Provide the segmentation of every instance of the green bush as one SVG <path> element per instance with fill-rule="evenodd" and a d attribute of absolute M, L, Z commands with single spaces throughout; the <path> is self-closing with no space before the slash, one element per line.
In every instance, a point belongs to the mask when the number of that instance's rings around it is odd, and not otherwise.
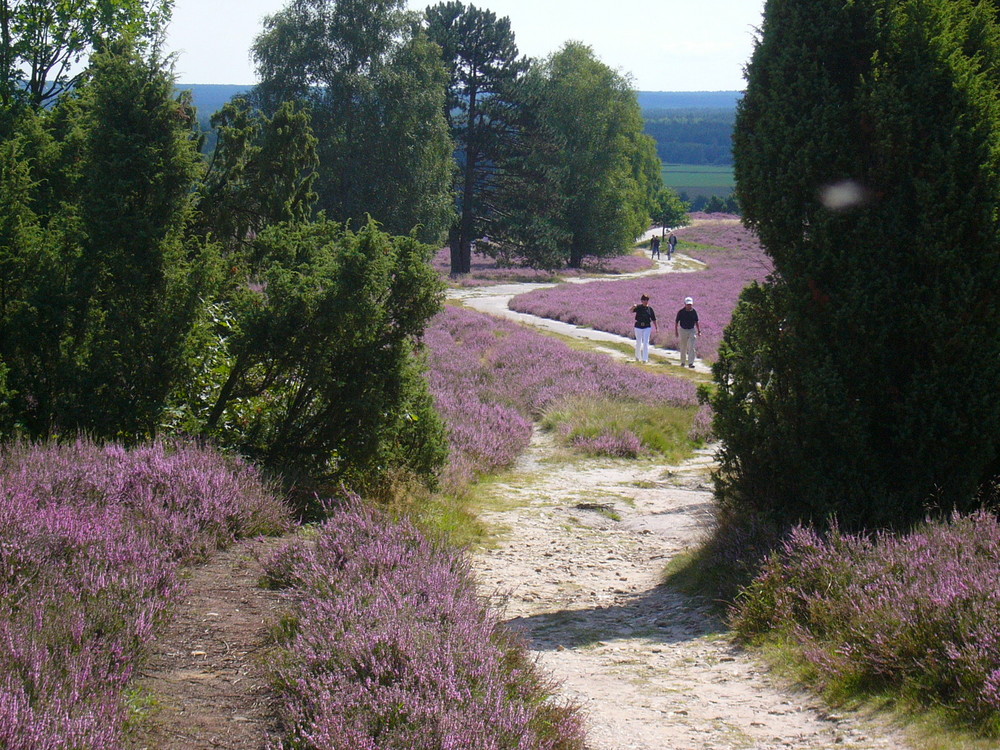
<path fill-rule="evenodd" d="M 842 4 L 809 4 L 780 0 L 767 4 L 760 42 L 748 67 L 748 89 L 739 106 L 734 144 L 737 195 L 747 224 L 756 231 L 775 268 L 767 284 L 748 290 L 735 314 L 716 368 L 715 431 L 723 442 L 721 486 L 731 501 L 786 522 L 837 516 L 846 528 L 906 525 L 944 507 L 971 509 L 1000 464 L 1000 399 L 996 399 L 996 364 L 1000 358 L 1000 244 L 996 208 L 1000 201 L 1000 36 L 992 6 L 964 0 L 911 0 L 888 4 L 873 0 Z"/>
<path fill-rule="evenodd" d="M 371 223 L 354 233 L 338 223 L 321 220 L 312 223 L 275 225 L 262 231 L 233 273 L 240 281 L 214 314 L 216 338 L 201 336 L 201 349 L 208 347 L 201 400 L 192 407 L 192 414 L 203 415 L 202 432 L 281 471 L 320 479 L 348 481 L 356 488 L 372 484 L 396 469 L 405 469 L 430 478 L 445 458 L 444 429 L 432 406 L 413 343 L 440 304 L 441 285 L 428 262 L 430 248 L 411 238 L 388 236 Z"/>

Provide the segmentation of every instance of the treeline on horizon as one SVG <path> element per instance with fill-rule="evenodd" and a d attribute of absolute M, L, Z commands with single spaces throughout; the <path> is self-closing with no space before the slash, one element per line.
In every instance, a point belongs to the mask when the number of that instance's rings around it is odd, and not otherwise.
<path fill-rule="evenodd" d="M 732 164 L 732 137 L 737 104 L 743 92 L 735 91 L 703 92 L 653 92 L 637 91 L 637 97 L 645 124 L 645 132 L 655 140 L 659 159 L 666 164 L 685 164 L 727 166 Z M 245 85 L 219 84 L 177 84 L 178 90 L 190 90 L 202 130 L 211 131 L 210 117 L 234 97 L 248 94 L 254 87 Z"/>

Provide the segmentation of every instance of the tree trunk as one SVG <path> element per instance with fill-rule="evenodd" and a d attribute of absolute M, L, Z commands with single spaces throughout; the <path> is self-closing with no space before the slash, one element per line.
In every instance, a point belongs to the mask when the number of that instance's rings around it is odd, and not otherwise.
<path fill-rule="evenodd" d="M 584 252 L 582 248 L 575 239 L 571 240 L 569 258 L 568 263 L 568 267 L 576 269 L 580 269 L 582 266 L 582 260 L 584 256 Z"/>
<path fill-rule="evenodd" d="M 478 166 L 479 140 L 478 104 L 477 100 L 478 86 L 474 74 L 469 89 L 468 127 L 467 125 L 465 163 L 464 167 L 459 240 L 464 273 L 471 272 L 471 245 L 476 238 L 476 217 L 474 212 L 476 179 L 476 174 Z"/>
<path fill-rule="evenodd" d="M 464 265 L 462 261 L 462 256 L 460 242 L 460 231 L 457 223 L 450 226 L 448 239 L 450 251 L 450 274 L 456 275 L 468 272 L 463 269 Z"/>

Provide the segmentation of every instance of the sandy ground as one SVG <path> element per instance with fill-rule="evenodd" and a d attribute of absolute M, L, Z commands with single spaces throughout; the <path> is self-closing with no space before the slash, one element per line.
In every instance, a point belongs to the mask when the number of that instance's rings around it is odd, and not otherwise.
<path fill-rule="evenodd" d="M 647 461 L 565 458 L 544 433 L 536 432 L 531 447 L 511 476 L 490 486 L 490 493 L 507 509 L 489 514 L 485 520 L 504 530 L 500 544 L 475 556 L 475 567 L 482 591 L 503 609 L 511 626 L 522 633 L 541 664 L 562 684 L 562 695 L 585 709 L 590 750 L 856 749 L 908 748 L 905 736 L 880 718 L 830 712 L 813 696 L 769 675 L 762 663 L 736 647 L 712 608 L 661 584 L 668 560 L 700 543 L 711 516 L 713 451 L 707 450 L 678 468 Z M 595 349 L 626 360 L 628 355 L 603 343 L 633 343 L 629 338 L 511 311 L 506 305 L 513 296 L 545 284 L 516 284 L 449 290 L 449 297 L 477 310 L 543 330 L 596 342 Z M 654 269 L 618 278 L 695 269 L 695 262 L 676 253 L 672 262 L 661 259 Z M 677 351 L 651 346 L 651 358 L 677 363 Z M 698 360 L 696 370 L 707 374 L 711 369 Z"/>
<path fill-rule="evenodd" d="M 549 437 L 539 432 L 512 477 L 491 486 L 490 493 L 513 506 L 486 516 L 488 521 L 505 530 L 500 544 L 475 556 L 475 567 L 483 592 L 504 608 L 509 624 L 524 635 L 543 668 L 563 684 L 562 695 L 584 707 L 591 750 L 665 750 L 823 748 L 906 748 L 905 738 L 877 719 L 829 713 L 812 697 L 769 676 L 762 664 L 732 644 L 724 626 L 707 606 L 661 584 L 666 561 L 697 543 L 709 517 L 712 500 L 708 473 L 713 461 L 709 450 L 680 467 L 668 468 L 649 461 L 551 459 L 556 451 Z"/>

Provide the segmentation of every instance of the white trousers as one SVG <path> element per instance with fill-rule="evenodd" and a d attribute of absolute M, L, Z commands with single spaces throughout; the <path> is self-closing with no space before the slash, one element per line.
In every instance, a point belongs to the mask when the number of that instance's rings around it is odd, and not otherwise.
<path fill-rule="evenodd" d="M 637 360 L 643 362 L 648 362 L 649 356 L 649 346 L 651 331 L 651 327 L 641 328 L 634 328 L 636 342 L 635 347 Z"/>
<path fill-rule="evenodd" d="M 696 356 L 696 346 L 697 334 L 695 328 L 687 329 L 681 327 L 679 330 L 679 339 L 680 365 L 689 364 L 693 364 Z"/>

